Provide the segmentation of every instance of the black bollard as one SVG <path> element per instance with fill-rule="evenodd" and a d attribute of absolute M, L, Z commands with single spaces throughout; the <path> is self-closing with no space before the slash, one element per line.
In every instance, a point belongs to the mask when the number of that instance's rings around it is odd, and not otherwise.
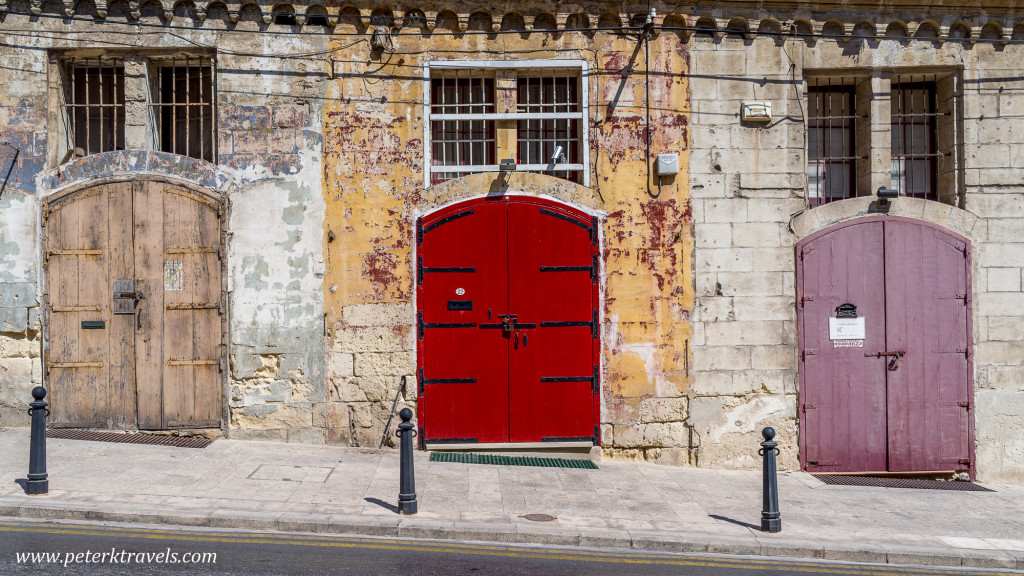
<path fill-rule="evenodd" d="M 398 426 L 396 434 L 400 439 L 400 489 L 398 505 L 400 515 L 412 515 L 417 513 L 417 497 L 415 491 L 415 483 L 413 453 L 413 439 L 417 434 L 415 426 L 411 421 L 413 413 L 409 408 L 404 408 L 398 413 L 402 421 Z"/>
<path fill-rule="evenodd" d="M 46 447 L 45 443 L 46 425 L 46 418 L 49 414 L 48 403 L 43 400 L 46 395 L 46 390 L 40 386 L 32 389 L 32 395 L 35 401 L 31 402 L 28 412 L 31 417 L 31 429 L 29 467 L 28 477 L 25 490 L 27 495 L 44 495 L 48 493 L 48 475 L 46 471 Z"/>
<path fill-rule="evenodd" d="M 770 427 L 766 427 L 761 431 L 765 441 L 761 443 L 762 448 L 757 453 L 763 457 L 763 508 L 761 522 L 761 530 L 771 533 L 781 532 L 781 520 L 778 501 L 778 489 L 776 469 L 776 456 L 779 452 L 777 445 L 773 440 L 776 434 L 775 430 Z"/>

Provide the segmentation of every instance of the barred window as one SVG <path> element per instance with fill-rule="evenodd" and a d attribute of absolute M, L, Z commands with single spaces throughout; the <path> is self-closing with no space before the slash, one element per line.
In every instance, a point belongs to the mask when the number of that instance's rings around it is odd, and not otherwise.
<path fill-rule="evenodd" d="M 922 74 L 867 70 L 844 77 L 811 75 L 808 79 L 806 144 L 807 202 L 812 207 L 834 201 L 861 196 L 874 196 L 879 187 L 887 187 L 905 196 L 957 205 L 962 197 L 962 133 L 961 76 L 955 71 Z"/>
<path fill-rule="evenodd" d="M 518 122 L 517 137 L 517 163 L 530 165 L 547 164 L 548 168 L 543 173 L 567 179 L 579 183 L 580 170 L 557 170 L 564 165 L 580 165 L 580 119 L 571 117 L 570 113 L 580 113 L 579 78 L 571 76 L 548 76 L 544 77 L 517 77 L 517 112 L 536 117 Z"/>
<path fill-rule="evenodd" d="M 543 173 L 589 186 L 589 154 L 586 143 L 588 135 L 587 115 L 586 63 L 582 61 L 524 61 L 434 62 L 429 64 L 425 87 L 430 102 L 425 108 L 425 139 L 426 143 L 425 184 L 431 185 L 469 174 L 500 171 L 502 162 L 515 164 L 515 171 Z"/>
<path fill-rule="evenodd" d="M 154 101 L 151 105 L 156 119 L 160 150 L 213 162 L 214 158 L 213 70 L 210 59 L 203 57 L 185 57 L 159 63 L 156 69 L 156 89 L 152 91 Z"/>
<path fill-rule="evenodd" d="M 125 148 L 125 97 L 123 60 L 115 58 L 87 58 L 83 59 L 73 59 L 67 62 L 67 83 L 65 97 L 65 112 L 67 120 L 67 147 L 72 156 L 82 156 Z"/>
<path fill-rule="evenodd" d="M 891 92 L 891 124 L 892 136 L 891 187 L 902 195 L 938 201 L 937 177 L 936 116 L 936 86 L 934 82 L 906 82 L 893 84 Z"/>
<path fill-rule="evenodd" d="M 433 170 L 431 183 L 435 184 L 445 180 L 483 171 L 482 167 L 496 164 L 496 139 L 495 120 L 478 118 L 480 114 L 495 113 L 495 87 L 494 78 L 467 77 L 443 77 L 431 79 L 431 118 L 450 118 L 431 121 L 431 158 L 433 167 L 460 167 L 450 172 Z"/>
<path fill-rule="evenodd" d="M 807 143 L 808 172 L 808 199 L 811 206 L 855 196 L 856 156 L 855 138 L 854 87 L 850 86 L 825 84 L 809 88 Z"/>

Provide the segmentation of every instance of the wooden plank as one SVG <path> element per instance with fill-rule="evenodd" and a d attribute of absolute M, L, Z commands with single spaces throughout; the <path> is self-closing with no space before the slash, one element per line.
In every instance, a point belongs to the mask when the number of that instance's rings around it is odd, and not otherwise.
<path fill-rule="evenodd" d="M 111 308 L 108 261 L 108 214 L 109 186 L 97 186 L 95 194 L 86 194 L 77 200 L 80 206 L 79 214 L 80 248 L 83 252 L 76 256 L 79 263 L 78 272 L 79 298 L 77 304 L 83 306 L 100 306 L 101 313 L 80 312 L 80 320 L 104 321 L 109 326 Z M 76 379 L 77 395 L 73 400 L 83 407 L 83 419 L 110 424 L 109 403 L 109 330 L 83 330 L 78 324 L 81 362 L 99 362 L 101 367 L 93 370 L 79 371 Z"/>
<path fill-rule="evenodd" d="M 194 225 L 188 236 L 192 247 L 198 250 L 189 257 L 189 273 L 185 276 L 192 286 L 192 301 L 196 307 L 192 314 L 194 359 L 212 359 L 194 367 L 193 411 L 190 417 L 197 427 L 211 421 L 218 420 L 222 410 L 222 390 L 219 364 L 222 323 L 219 312 L 221 293 L 221 269 L 216 250 L 220 241 L 220 223 L 216 207 L 206 202 L 192 202 L 191 221 Z M 198 308 L 199 303 L 210 303 L 215 305 Z"/>
<path fill-rule="evenodd" d="M 194 301 L 192 253 L 164 254 L 165 261 L 173 261 L 180 264 L 180 276 L 174 288 L 165 287 L 165 327 L 164 338 L 167 361 L 164 367 L 164 400 L 163 411 L 165 421 L 187 422 L 192 420 L 194 415 L 194 365 L 180 363 L 195 359 L 193 313 L 190 307 Z M 187 195 L 172 192 L 172 186 L 164 185 L 165 222 L 163 242 L 165 246 L 183 247 L 190 248 L 194 246 L 195 213 L 194 204 Z"/>
<path fill-rule="evenodd" d="M 128 429 L 137 427 L 137 394 L 135 378 L 135 341 L 136 315 L 110 313 L 108 322 L 109 356 L 109 392 L 110 416 L 113 428 Z M 109 275 L 107 281 L 108 296 L 107 303 L 111 308 L 113 303 L 113 281 L 121 279 L 135 279 L 135 274 L 132 207 L 133 203 L 133 184 L 129 182 L 109 184 L 108 229 Z"/>
<path fill-rule="evenodd" d="M 163 248 L 163 203 L 162 184 L 144 181 L 134 184 L 133 204 L 134 226 L 134 259 L 135 273 L 138 280 L 137 289 L 143 295 L 139 305 L 135 336 L 135 367 L 137 395 L 138 425 L 140 429 L 160 429 L 164 427 L 162 418 L 164 357 L 163 341 L 164 331 Z"/>

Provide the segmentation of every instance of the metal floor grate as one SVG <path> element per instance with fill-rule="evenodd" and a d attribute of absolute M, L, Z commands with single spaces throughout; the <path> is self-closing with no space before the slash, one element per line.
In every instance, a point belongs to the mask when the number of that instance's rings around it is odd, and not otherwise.
<path fill-rule="evenodd" d="M 544 467 L 587 469 L 598 469 L 592 460 L 511 456 L 450 452 L 431 452 L 430 461 L 481 464 Z"/>
<path fill-rule="evenodd" d="M 134 433 L 122 433 L 100 432 L 70 429 L 48 429 L 46 434 L 47 438 L 122 443 L 157 445 L 188 448 L 205 448 L 214 441 L 202 436 L 174 436 Z"/>
<path fill-rule="evenodd" d="M 934 480 L 927 479 L 871 476 L 859 476 L 832 474 L 813 474 L 814 477 L 829 485 L 861 486 L 895 488 L 970 491 L 995 492 L 989 489 L 970 482 Z"/>

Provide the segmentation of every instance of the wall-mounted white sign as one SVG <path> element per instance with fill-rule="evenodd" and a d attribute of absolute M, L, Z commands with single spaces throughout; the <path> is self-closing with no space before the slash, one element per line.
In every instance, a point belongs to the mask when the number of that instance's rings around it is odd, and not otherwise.
<path fill-rule="evenodd" d="M 841 318 L 829 317 L 829 336 L 831 340 L 864 340 L 866 336 L 865 318 Z"/>

